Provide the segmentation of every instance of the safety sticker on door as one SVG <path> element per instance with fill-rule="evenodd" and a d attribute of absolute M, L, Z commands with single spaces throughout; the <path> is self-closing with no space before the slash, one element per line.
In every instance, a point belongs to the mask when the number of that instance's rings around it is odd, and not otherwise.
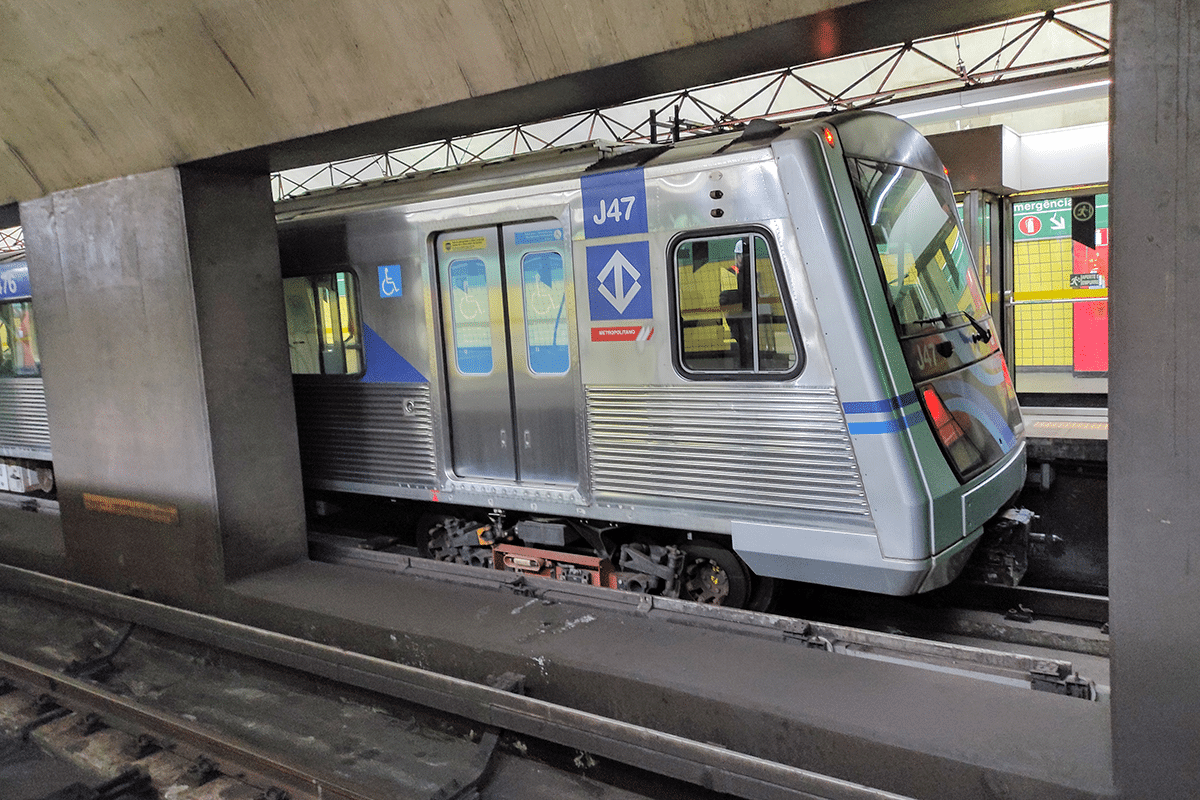
<path fill-rule="evenodd" d="M 586 250 L 590 315 L 592 320 L 639 320 L 653 318 L 653 307 L 650 274 L 649 243 L 644 240 L 617 244 L 588 246 Z"/>

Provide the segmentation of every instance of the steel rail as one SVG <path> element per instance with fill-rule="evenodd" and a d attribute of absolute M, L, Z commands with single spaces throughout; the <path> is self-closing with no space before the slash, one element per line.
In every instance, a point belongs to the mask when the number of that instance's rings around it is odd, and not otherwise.
<path fill-rule="evenodd" d="M 1002 611 L 1022 606 L 1031 610 L 1036 617 L 1042 618 L 1049 617 L 1099 625 L 1109 622 L 1109 600 L 1108 596 L 1024 586 L 1009 587 L 979 584 L 971 584 L 970 591 L 962 591 L 962 599 L 965 603 L 969 597 L 972 602 Z"/>
<path fill-rule="evenodd" d="M 487 570 L 350 546 L 348 537 L 313 533 L 309 539 L 312 555 L 319 560 L 480 587 L 535 593 L 537 597 L 656 618 L 745 635 L 794 640 L 805 646 L 818 647 L 843 655 L 892 661 L 934 671 L 947 671 L 981 680 L 1033 687 L 1033 675 L 1048 668 L 1068 675 L 1075 671 L 1070 661 L 863 629 L 849 626 L 709 605 L 540 578 L 528 578 L 509 572 Z M 1107 687 L 1098 685 L 1098 697 L 1107 696 Z"/>
<path fill-rule="evenodd" d="M 0 654 L 0 674 L 19 684 L 36 687 L 38 691 L 47 693 L 77 714 L 92 712 L 104 717 L 111 727 L 121 727 L 119 721 L 183 743 L 217 759 L 246 767 L 297 792 L 316 792 L 320 797 L 348 800 L 382 800 L 377 795 L 284 761 L 233 738 L 222 735 L 178 716 L 116 694 L 94 684 L 7 654 Z"/>
<path fill-rule="evenodd" d="M 754 800 L 912 800 L 901 795 L 727 749 L 434 672 L 202 614 L 123 595 L 12 566 L 0 565 L 0 587 L 81 608 L 93 613 L 149 627 L 159 631 L 416 704 L 537 739 L 552 742 L 720 792 Z"/>

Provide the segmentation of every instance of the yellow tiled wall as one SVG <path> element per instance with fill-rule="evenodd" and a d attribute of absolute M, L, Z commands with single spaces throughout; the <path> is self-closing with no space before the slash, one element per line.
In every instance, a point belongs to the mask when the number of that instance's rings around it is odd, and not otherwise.
<path fill-rule="evenodd" d="M 1014 306 L 1014 326 L 1016 351 L 1015 360 L 1018 367 L 1071 367 L 1073 363 L 1072 305 L 1068 303 L 1040 303 Z M 1014 289 L 1016 293 L 1062 290 L 1070 289 L 1069 277 L 1072 273 L 1073 242 L 1070 237 L 1065 238 L 1033 240 L 1014 243 Z"/>

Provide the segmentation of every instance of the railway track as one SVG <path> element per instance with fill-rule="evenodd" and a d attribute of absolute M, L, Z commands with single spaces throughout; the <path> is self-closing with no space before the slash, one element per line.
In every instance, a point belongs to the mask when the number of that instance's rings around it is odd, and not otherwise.
<path fill-rule="evenodd" d="M 1109 598 L 1103 595 L 1065 591 L 1036 587 L 1009 587 L 979 584 L 969 584 L 960 587 L 956 586 L 946 597 L 963 606 L 1001 612 L 1014 621 L 1040 619 L 1057 619 L 1106 629 L 1109 618 Z"/>
<path fill-rule="evenodd" d="M 272 756 L 231 737 L 204 728 L 185 718 L 119 695 L 91 682 L 12 656 L 0 654 L 0 725 L 13 743 L 33 741 L 60 758 L 70 758 L 76 765 L 96 774 L 91 785 L 77 781 L 78 796 L 103 798 L 220 797 L 229 800 L 305 800 L 322 797 L 340 800 L 372 800 L 371 795 L 330 777 Z"/>
<path fill-rule="evenodd" d="M 171 744 L 161 749 L 180 757 L 155 785 L 162 796 L 180 800 L 220 797 L 224 800 L 306 800 L 310 797 L 372 800 L 402 796 L 437 798 L 592 798 L 610 800 L 679 796 L 707 800 L 730 796 L 749 798 L 828 798 L 832 800 L 904 800 L 898 795 L 522 695 L 521 676 L 504 675 L 485 685 L 119 595 L 61 582 L 62 594 L 86 594 L 91 610 L 60 626 L 75 632 L 95 613 L 139 625 L 132 637 L 122 636 L 119 625 L 108 623 L 106 638 L 130 641 L 113 661 L 117 674 L 97 668 L 91 679 L 66 675 L 62 664 L 35 663 L 28 657 L 8 655 L 0 660 L 0 671 L 25 693 L 9 701 L 17 708 L 9 732 L 20 731 L 38 717 L 36 697 L 48 694 L 56 715 L 36 727 L 43 741 L 65 736 L 91 714 L 133 738 L 110 748 L 126 756 L 121 775 L 131 766 L 154 773 L 129 754 L 140 733 Z M 303 749 L 304 740 L 346 735 L 339 714 L 305 714 L 272 721 L 250 707 L 212 709 L 195 699 L 197 681 L 190 667 L 223 663 L 240 682 L 229 691 L 243 702 L 262 693 L 249 679 L 251 662 L 311 683 L 310 693 L 327 697 L 364 692 L 367 707 L 400 704 L 408 711 L 390 712 L 412 731 L 411 715 L 443 719 L 438 736 L 422 735 L 425 749 L 434 738 L 460 754 L 450 779 L 398 790 L 347 777 L 351 762 L 367 763 L 383 755 L 356 747 L 337 753 L 333 769 L 325 769 Z M 51 625 L 55 603 L 21 596 L 34 607 L 11 608 L 15 595 L 0 593 L 0 640 L 40 655 L 62 651 L 38 640 Z M 221 794 L 187 794 L 183 789 L 190 768 L 229 778 Z M 266 727 L 283 732 L 284 753 L 246 739 L 246 734 Z M 323 716 L 334 719 L 333 731 L 322 734 L 296 729 L 297 722 Z M 78 739 L 61 743 L 61 752 L 90 753 Z M 7 586 L 21 582 L 21 571 L 4 567 Z M 43 587 L 58 580 L 26 573 L 27 580 Z M 445 763 L 444 754 L 421 753 L 418 761 Z M 127 652 L 148 646 L 144 638 L 155 640 L 151 655 Z M 283 692 L 281 706 L 291 709 L 296 693 Z M 160 677 L 138 672 L 156 664 Z M 163 653 L 178 646 L 180 655 L 169 659 Z M 157 630 L 143 634 L 142 624 L 152 624 Z M 171 709 L 169 697 L 182 691 Z M 613 776 L 609 783 L 591 776 Z"/>
<path fill-rule="evenodd" d="M 1100 633 L 1038 629 L 1023 623 L 974 618 L 956 607 L 933 612 L 922 601 L 823 588 L 824 601 L 786 608 L 783 616 L 705 605 L 647 595 L 607 590 L 575 583 L 526 578 L 509 572 L 473 568 L 423 559 L 411 548 L 387 544 L 388 538 L 364 539 L 326 533 L 310 534 L 310 554 L 318 560 L 528 594 L 548 602 L 560 598 L 578 604 L 674 619 L 682 623 L 751 635 L 788 638 L 802 645 L 852 656 L 908 663 L 918 668 L 947 671 L 1093 700 L 1107 698 L 1107 673 L 1098 680 L 1079 675 L 1072 661 L 1041 652 L 1033 654 L 938 640 L 938 635 L 960 635 L 979 640 L 979 646 L 991 641 L 1028 645 L 1049 651 L 1107 657 L 1107 636 Z"/>

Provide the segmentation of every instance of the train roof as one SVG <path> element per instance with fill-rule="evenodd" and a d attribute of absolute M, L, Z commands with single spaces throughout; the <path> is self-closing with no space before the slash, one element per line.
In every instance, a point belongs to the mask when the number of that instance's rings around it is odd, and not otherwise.
<path fill-rule="evenodd" d="M 327 188 L 276 203 L 276 215 L 279 222 L 317 217 L 346 210 L 379 207 L 409 200 L 435 199 L 540 184 L 579 177 L 585 172 L 636 167 L 657 167 L 768 148 L 771 142 L 786 135 L 799 136 L 827 125 L 836 126 L 847 154 L 911 164 L 940 175 L 942 166 L 931 146 L 915 129 L 891 116 L 873 111 L 852 111 L 785 125 L 759 119 L 735 131 L 699 136 L 667 144 L 634 144 L 597 140 L 500 158 L 410 173 L 403 176 L 380 178 L 351 186 Z"/>
<path fill-rule="evenodd" d="M 322 189 L 302 196 L 281 201 L 276 204 L 277 217 L 282 221 L 313 216 L 350 207 L 370 207 L 418 197 L 422 199 L 538 184 L 573 178 L 590 171 L 679 163 L 716 155 L 760 148 L 787 131 L 804 125 L 782 126 L 771 122 L 757 121 L 739 130 L 691 138 L 668 144 L 634 144 L 597 140 L 500 158 L 376 179 L 352 186 Z"/>

